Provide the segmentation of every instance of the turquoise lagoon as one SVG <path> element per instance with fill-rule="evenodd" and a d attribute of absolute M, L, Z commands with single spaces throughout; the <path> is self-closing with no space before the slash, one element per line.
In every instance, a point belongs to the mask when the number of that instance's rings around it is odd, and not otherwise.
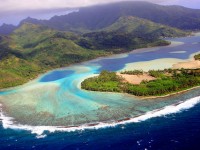
<path fill-rule="evenodd" d="M 79 64 L 74 65 L 64 68 L 53 70 L 26 84 L 21 86 L 3 91 L 0 92 L 1 114 L 1 119 L 5 128 L 24 129 L 30 130 L 35 129 L 48 130 L 63 130 L 104 127 L 111 126 L 122 123 L 137 122 L 153 117 L 169 113 L 173 113 L 192 106 L 200 101 L 200 88 L 197 88 L 190 91 L 163 98 L 149 99 L 142 99 L 131 95 L 119 93 L 109 93 L 86 91 L 81 89 L 80 86 L 81 82 L 86 78 L 96 75 L 103 70 L 116 71 L 124 70 L 136 67 L 140 67 L 141 63 L 141 69 L 146 68 L 144 70 L 170 68 L 175 63 L 189 60 L 196 53 L 200 52 L 200 35 L 196 35 L 191 37 L 168 39 L 173 45 L 162 47 L 138 49 L 126 54 L 116 55 L 104 58 L 100 58 Z M 33 130 L 33 133 L 41 134 L 41 133 Z M 149 63 L 153 61 L 155 63 Z"/>

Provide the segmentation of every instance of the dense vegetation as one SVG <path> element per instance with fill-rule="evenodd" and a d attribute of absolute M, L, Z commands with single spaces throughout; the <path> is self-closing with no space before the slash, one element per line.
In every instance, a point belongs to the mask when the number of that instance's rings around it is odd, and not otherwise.
<path fill-rule="evenodd" d="M 168 69 L 170 70 L 165 69 L 167 70 L 153 70 L 149 71 L 149 74 L 157 78 L 156 80 L 150 81 L 144 81 L 139 85 L 135 85 L 128 83 L 123 82 L 123 79 L 117 76 L 116 73 L 112 72 L 104 71 L 97 77 L 89 78 L 82 82 L 82 88 L 87 90 L 98 91 L 118 92 L 122 92 L 132 94 L 138 96 L 153 96 L 164 95 L 180 91 L 200 85 L 200 69 L 184 69 L 176 70 Z"/>
<path fill-rule="evenodd" d="M 200 60 L 200 54 L 198 54 L 194 56 L 195 60 Z"/>
<path fill-rule="evenodd" d="M 0 74 L 0 89 L 2 88 L 6 88 L 16 86 L 25 83 L 29 80 L 36 78 L 39 73 L 43 73 L 45 69 L 43 69 L 37 65 L 33 63 L 27 61 L 23 59 L 18 58 L 14 56 L 8 56 L 0 61 L 0 69 L 1 67 Z"/>
<path fill-rule="evenodd" d="M 29 80 L 37 77 L 37 75 L 47 70 L 54 68 L 65 66 L 70 64 L 88 60 L 101 56 L 105 56 L 111 54 L 102 50 L 96 50 L 92 51 L 84 48 L 76 44 L 76 40 L 80 37 L 72 33 L 60 32 L 56 31 L 44 26 L 37 25 L 26 23 L 16 30 L 9 36 L 0 36 L 0 82 L 0 88 L 5 88 L 14 86 L 22 84 Z"/>
<path fill-rule="evenodd" d="M 138 48 L 146 47 L 159 46 L 169 45 L 170 43 L 161 39 L 161 38 L 166 37 L 185 36 L 189 34 L 187 33 L 177 29 L 168 27 L 163 25 L 157 24 L 147 20 L 129 16 L 125 17 L 122 17 L 118 19 L 115 23 L 99 31 L 83 34 L 83 38 L 80 39 L 79 44 L 80 45 L 86 48 L 93 49 L 105 49 L 108 51 L 121 52 L 122 48 L 124 50 L 130 50 Z"/>
<path fill-rule="evenodd" d="M 70 64 L 79 62 L 102 56 L 108 55 L 109 53 L 102 50 L 96 50 L 92 51 L 88 49 L 86 49 L 77 44 L 77 42 L 80 38 L 79 35 L 76 35 L 72 33 L 66 32 L 59 32 L 55 30 L 49 29 L 48 27 L 26 23 L 16 30 L 15 31 L 10 37 L 11 37 L 11 41 L 9 43 L 9 47 L 22 55 L 25 59 L 30 60 L 44 67 L 48 67 L 52 68 L 65 66 Z"/>
<path fill-rule="evenodd" d="M 82 88 L 87 90 L 96 91 L 103 91 L 116 92 L 120 92 L 123 90 L 120 88 L 121 82 L 122 79 L 118 76 L 117 76 L 115 72 L 102 71 L 98 77 L 94 77 L 86 79 L 85 81 L 81 83 Z"/>
<path fill-rule="evenodd" d="M 142 70 L 132 70 L 130 71 L 125 71 L 119 72 L 122 74 L 135 75 L 143 75 L 144 73 L 144 71 Z"/>
<path fill-rule="evenodd" d="M 140 36 L 136 36 L 136 35 L 131 33 L 111 32 L 92 32 L 94 33 L 89 33 L 84 35 L 84 39 L 83 37 L 79 42 L 80 45 L 86 48 L 93 49 L 104 49 L 107 51 L 112 51 L 116 53 L 127 52 L 127 51 L 139 48 L 147 47 L 160 46 L 165 46 L 170 44 L 171 43 L 157 38 L 159 37 L 153 38 L 148 38 L 151 37 L 147 35 L 143 35 L 141 32 Z"/>

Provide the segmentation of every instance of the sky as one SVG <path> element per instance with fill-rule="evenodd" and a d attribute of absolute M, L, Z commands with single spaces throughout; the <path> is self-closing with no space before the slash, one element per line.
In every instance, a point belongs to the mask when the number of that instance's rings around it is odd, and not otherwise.
<path fill-rule="evenodd" d="M 4 12 L 0 10 L 0 26 L 4 23 L 9 24 L 18 25 L 20 21 L 28 17 L 30 17 L 38 19 L 49 19 L 54 16 L 56 15 L 58 16 L 68 14 L 75 11 L 78 11 L 78 9 L 71 9 L 65 8 L 61 9 L 61 8 L 56 9 L 52 8 L 53 9 L 44 9 L 26 10 L 14 10 L 6 11 Z"/>
<path fill-rule="evenodd" d="M 61 15 L 71 12 L 66 8 L 81 7 L 88 6 L 92 5 L 108 3 L 122 1 L 128 1 L 126 0 L 0 0 L 0 25 L 3 23 L 13 24 L 17 25 L 19 22 L 21 20 L 28 17 L 31 17 L 39 19 L 48 19 L 55 15 Z M 128 0 L 131 1 L 146 1 L 163 5 L 181 5 L 186 7 L 200 9 L 200 0 Z"/>

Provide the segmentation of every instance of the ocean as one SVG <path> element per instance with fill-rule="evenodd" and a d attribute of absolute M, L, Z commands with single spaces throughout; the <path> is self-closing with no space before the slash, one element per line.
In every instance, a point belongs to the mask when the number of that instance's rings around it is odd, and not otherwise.
<path fill-rule="evenodd" d="M 167 39 L 172 41 L 172 45 L 164 47 L 149 48 L 137 50 L 130 53 L 101 58 L 59 69 L 53 70 L 26 84 L 18 87 L 0 92 L 0 149 L 141 149 L 145 150 L 170 149 L 198 149 L 198 145 L 200 128 L 199 118 L 200 108 L 200 88 L 195 89 L 168 97 L 162 98 L 141 100 L 140 98 L 126 94 L 93 92 L 82 90 L 80 86 L 81 81 L 90 76 L 94 76 L 103 70 L 116 71 L 124 70 L 140 66 L 146 70 L 153 69 L 162 69 L 171 67 L 173 63 L 189 60 L 196 53 L 200 51 L 200 35 L 190 37 Z"/>
<path fill-rule="evenodd" d="M 124 125 L 119 125 L 115 127 L 106 128 L 100 129 L 87 130 L 71 132 L 63 132 L 47 133 L 47 136 L 44 138 L 36 138 L 36 136 L 28 131 L 19 130 L 5 129 L 0 125 L 0 149 L 50 149 L 55 150 L 64 149 L 100 149 L 125 149 L 148 150 L 188 150 L 192 150 L 199 149 L 200 131 L 200 104 L 198 104 L 193 107 L 187 110 L 177 113 L 158 117 L 146 120 L 141 122 L 128 124 Z"/>

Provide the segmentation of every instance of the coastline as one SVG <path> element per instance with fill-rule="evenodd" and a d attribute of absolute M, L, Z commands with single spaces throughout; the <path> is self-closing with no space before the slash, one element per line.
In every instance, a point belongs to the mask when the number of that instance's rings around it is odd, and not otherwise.
<path fill-rule="evenodd" d="M 179 91 L 171 93 L 165 95 L 155 96 L 138 96 L 127 93 L 121 92 L 111 92 L 107 91 L 109 92 L 103 91 L 90 91 L 83 89 L 80 87 L 79 88 L 86 91 L 90 92 L 94 92 L 107 93 L 111 93 L 124 94 L 132 97 L 136 97 L 142 100 L 151 99 L 165 98 L 168 97 L 178 94 L 180 94 L 190 91 L 194 89 L 200 88 L 200 85 L 193 87 Z"/>
<path fill-rule="evenodd" d="M 165 94 L 150 96 L 138 96 L 125 91 L 121 92 L 115 91 L 107 91 L 95 90 L 93 91 L 99 92 L 110 93 L 108 92 L 115 93 L 119 93 L 131 95 L 137 97 L 141 99 L 151 99 L 162 98 L 172 96 L 176 94 L 180 94 L 200 87 L 199 83 L 198 85 L 193 85 L 195 86 L 191 87 L 180 89 L 176 91 L 172 91 Z M 123 81 L 120 82 L 122 82 L 131 84 L 135 85 L 139 85 L 142 81 L 149 81 L 156 80 L 156 78 L 149 75 L 150 74 L 144 73 L 143 75 L 139 75 L 121 74 L 120 72 L 116 72 L 116 75 L 121 78 L 122 76 Z M 191 68 L 190 63 L 187 62 L 186 61 L 182 67 L 182 62 L 180 63 L 179 61 L 178 65 L 180 65 L 179 68 L 174 68 L 177 69 L 200 69 L 199 64 L 196 64 L 197 66 L 194 67 L 193 65 Z M 189 59 L 193 59 L 193 60 L 189 62 L 194 62 L 198 61 L 198 63 L 200 63 L 200 61 L 190 57 Z M 91 90 L 89 89 L 85 88 L 88 90 Z M 173 66 L 172 69 L 174 69 Z M 187 64 L 186 66 L 184 65 Z M 187 66 L 188 64 L 188 68 Z"/>
<path fill-rule="evenodd" d="M 169 97 L 174 95 L 183 93 L 197 88 L 200 88 L 200 86 L 197 86 L 193 87 L 183 90 L 176 92 L 171 93 L 166 95 L 156 96 L 135 96 L 137 97 L 143 99 L 141 100 L 146 99 L 153 99 L 162 98 Z"/>
<path fill-rule="evenodd" d="M 7 91 L 20 88 L 26 85 L 28 85 L 38 81 L 42 76 L 51 72 L 55 70 L 62 70 L 66 68 L 67 67 L 71 67 L 81 64 L 83 64 L 94 61 L 98 61 L 98 60 L 103 58 L 106 59 L 111 59 L 116 56 L 117 58 L 126 57 L 126 55 L 134 53 L 139 53 L 152 51 L 156 51 L 157 48 L 163 47 L 167 47 L 176 46 L 177 42 L 168 40 L 166 40 L 171 42 L 171 44 L 163 46 L 147 47 L 136 49 L 132 50 L 128 52 L 124 52 L 117 54 L 113 54 L 102 56 L 97 57 L 90 60 L 85 61 L 71 64 L 69 64 L 63 67 L 59 68 L 53 68 L 45 70 L 44 72 L 39 74 L 33 79 L 31 79 L 24 83 L 16 86 L 5 88 L 0 89 L 0 93 L 1 92 Z M 183 62 L 185 62 L 189 61 L 194 60 L 193 56 L 197 53 L 193 53 L 192 56 L 191 54 L 187 60 L 183 60 Z"/>
<path fill-rule="evenodd" d="M 172 67 L 172 69 L 182 69 L 180 68 L 189 69 L 195 69 L 200 68 L 200 61 L 198 60 L 193 60 L 195 59 L 184 62 L 180 62 L 176 64 L 175 63 Z"/>
<path fill-rule="evenodd" d="M 6 91 L 18 88 L 23 86 L 29 84 L 29 82 L 31 83 L 42 77 L 45 74 L 47 74 L 53 71 L 54 70 L 58 70 L 58 71 L 66 68 L 67 67 L 72 67 L 78 65 L 83 64 L 88 62 L 97 61 L 103 58 L 106 59 L 112 59 L 112 57 L 116 56 L 118 58 L 125 57 L 127 56 L 119 56 L 122 55 L 127 55 L 133 53 L 148 52 L 150 51 L 146 49 L 152 48 L 156 48 L 165 47 L 171 46 L 176 44 L 176 42 L 171 42 L 171 40 L 169 45 L 160 46 L 150 47 L 146 47 L 134 49 L 126 52 L 125 51 L 121 53 L 114 53 L 108 54 L 104 56 L 99 56 L 92 59 L 91 59 L 84 61 L 71 64 L 64 65 L 64 66 L 60 68 L 58 67 L 53 68 L 53 67 L 48 69 L 43 72 L 38 74 L 35 78 L 27 80 L 27 82 L 20 84 L 16 86 L 4 88 L 0 88 L 0 92 Z"/>
<path fill-rule="evenodd" d="M 153 118 L 171 114 L 176 113 L 180 111 L 188 109 L 200 102 L 200 97 L 199 96 L 180 102 L 167 106 L 157 109 L 152 110 L 143 114 L 137 115 L 133 117 L 126 117 L 122 119 L 115 120 L 102 122 L 95 122 L 76 126 L 33 126 L 29 125 L 15 124 L 13 121 L 14 118 L 6 116 L 2 111 L 1 109 L 2 105 L 0 103 L 0 119 L 4 128 L 23 130 L 30 131 L 31 133 L 36 135 L 36 138 L 44 138 L 47 136 L 47 132 L 46 134 L 45 131 L 49 131 L 50 133 L 59 132 L 71 132 L 87 130 L 104 128 L 113 127 L 126 124 L 132 123 L 136 123 L 140 122 Z"/>
<path fill-rule="evenodd" d="M 169 96 L 173 94 L 185 92 L 187 90 L 188 91 L 194 88 L 196 88 L 198 87 L 193 87 L 193 88 L 187 89 L 184 91 L 180 91 L 175 93 L 167 94 L 169 95 L 159 96 L 154 97 L 156 98 L 161 97 L 165 97 Z M 131 96 L 131 99 L 132 101 L 132 97 L 136 97 L 136 96 L 124 93 L 122 93 L 124 96 L 129 95 Z M 93 125 L 93 123 L 88 126 L 94 126 L 94 127 L 98 126 L 98 125 L 94 123 Z M 123 119 L 126 120 L 130 120 L 130 118 L 126 117 L 128 118 Z M 61 69 L 61 70 L 65 68 L 59 68 L 59 69 L 56 70 L 60 70 Z M 119 122 L 124 121 L 119 119 L 120 120 L 118 120 Z M 55 70 L 51 70 L 53 71 L 49 71 L 50 73 Z M 141 101 L 141 103 L 145 102 L 146 101 Z M 120 55 L 122 54 L 118 55 L 116 56 L 122 56 Z M 141 98 L 137 100 L 143 99 Z M 74 64 L 72 65 L 77 65 L 75 64 Z M 178 103 L 174 104 L 177 105 L 177 104 Z M 25 131 L 27 129 L 26 127 Z M 37 79 L 36 82 L 38 81 Z M 111 57 L 110 55 L 109 57 Z M 106 91 L 105 93 L 107 93 Z M 146 98 L 148 98 L 147 96 Z"/>

